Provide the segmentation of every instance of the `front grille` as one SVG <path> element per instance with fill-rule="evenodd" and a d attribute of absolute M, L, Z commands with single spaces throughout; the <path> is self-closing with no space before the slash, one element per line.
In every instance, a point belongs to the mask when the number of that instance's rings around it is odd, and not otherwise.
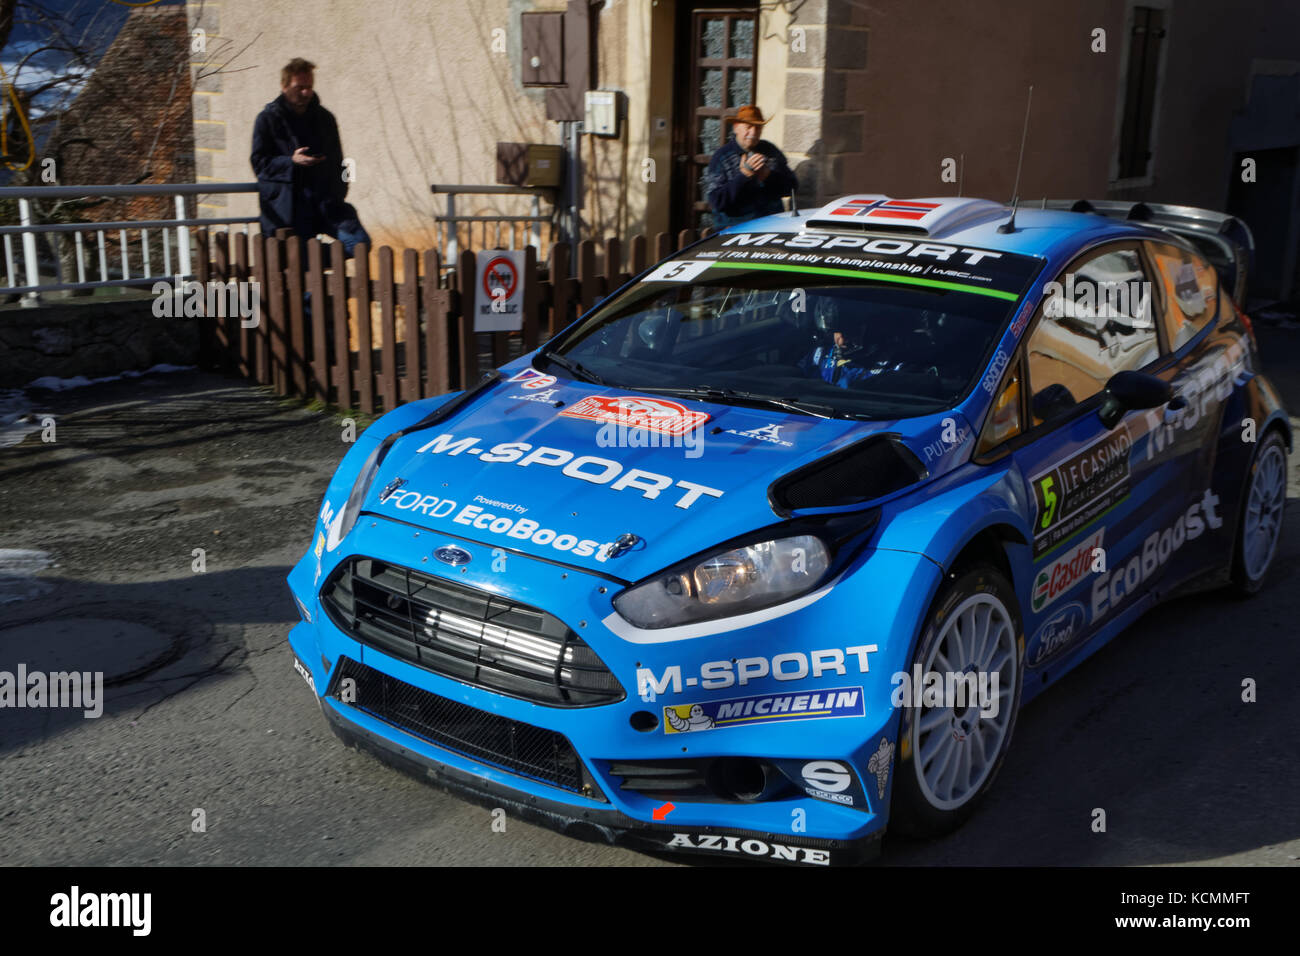
<path fill-rule="evenodd" d="M 340 658 L 328 695 L 398 728 L 456 752 L 570 791 L 590 795 L 593 788 L 585 783 L 583 767 L 570 742 L 561 734 L 477 709 L 430 693 L 346 657 Z"/>
<path fill-rule="evenodd" d="M 367 557 L 355 557 L 343 562 L 322 587 L 321 602 L 334 624 L 358 642 L 445 677 L 541 704 L 574 707 L 611 703 L 625 698 L 624 688 L 593 651 L 558 618 L 539 609 L 416 570 Z"/>

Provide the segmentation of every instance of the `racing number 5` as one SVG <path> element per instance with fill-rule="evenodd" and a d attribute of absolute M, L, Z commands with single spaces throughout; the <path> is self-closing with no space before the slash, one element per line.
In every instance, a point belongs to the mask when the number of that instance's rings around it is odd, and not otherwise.
<path fill-rule="evenodd" d="M 660 281 L 687 282 L 693 280 L 713 264 L 712 260 L 681 260 L 668 262 L 661 265 L 646 277 L 644 281 Z"/>
<path fill-rule="evenodd" d="M 1048 476 L 1040 481 L 1040 487 L 1043 498 L 1043 514 L 1040 524 L 1040 530 L 1044 530 L 1051 526 L 1057 502 L 1057 495 L 1051 490 L 1054 484 L 1054 477 Z"/>

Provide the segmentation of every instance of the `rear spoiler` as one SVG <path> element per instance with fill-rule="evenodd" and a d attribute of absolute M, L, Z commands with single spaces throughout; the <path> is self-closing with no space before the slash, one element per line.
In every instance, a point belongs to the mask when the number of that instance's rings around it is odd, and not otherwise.
<path fill-rule="evenodd" d="M 1043 208 L 1096 214 L 1108 218 L 1139 223 L 1169 232 L 1187 240 L 1214 266 L 1222 283 L 1231 291 L 1235 303 L 1244 308 L 1247 279 L 1253 263 L 1255 245 L 1252 233 L 1245 222 L 1230 215 L 1194 207 L 1154 203 L 1111 200 L 1043 200 Z"/>

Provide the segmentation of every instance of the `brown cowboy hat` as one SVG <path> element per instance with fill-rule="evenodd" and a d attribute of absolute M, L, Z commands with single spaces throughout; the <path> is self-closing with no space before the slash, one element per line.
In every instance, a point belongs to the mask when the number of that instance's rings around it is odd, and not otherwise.
<path fill-rule="evenodd" d="M 737 112 L 734 116 L 727 117 L 727 123 L 732 124 L 737 122 L 741 122 L 760 127 L 762 127 L 769 120 L 764 119 L 762 112 L 756 105 L 746 105 L 739 108 Z"/>

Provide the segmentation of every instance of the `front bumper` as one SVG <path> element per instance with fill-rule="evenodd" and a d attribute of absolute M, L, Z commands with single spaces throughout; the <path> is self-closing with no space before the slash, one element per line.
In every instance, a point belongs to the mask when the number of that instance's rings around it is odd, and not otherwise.
<path fill-rule="evenodd" d="M 868 766 L 882 741 L 897 741 L 898 712 L 890 704 L 890 675 L 905 668 L 915 627 L 938 581 L 938 569 L 922 557 L 898 552 L 867 552 L 825 596 L 795 612 L 733 631 L 654 644 L 632 642 L 604 627 L 618 585 L 575 569 L 510 555 L 509 594 L 559 616 L 592 647 L 628 691 L 624 700 L 599 706 L 568 708 L 546 706 L 461 683 L 364 646 L 335 626 L 319 602 L 317 589 L 339 562 L 354 553 L 376 555 L 500 594 L 503 575 L 492 573 L 492 547 L 461 539 L 454 543 L 475 557 L 466 568 L 446 569 L 421 560 L 448 537 L 425 531 L 414 548 L 411 527 L 366 515 L 338 552 L 319 561 L 310 553 L 289 576 L 304 619 L 290 633 L 290 644 L 336 734 L 389 762 L 482 805 L 505 808 L 525 819 L 585 839 L 636 847 L 818 865 L 860 862 L 875 856 L 887 819 L 889 789 Z M 393 717 L 341 699 L 336 683 L 341 662 L 351 660 L 448 703 L 564 736 L 582 763 L 583 786 L 566 788 L 442 739 L 432 740 Z M 619 764 L 753 757 L 773 762 L 840 761 L 853 769 L 858 797 L 850 807 L 800 791 L 750 802 L 684 798 L 627 790 Z M 651 714 L 662 722 L 666 704 L 684 716 L 697 701 L 712 715 L 726 701 L 738 713 L 741 700 L 818 701 L 818 692 L 861 689 L 861 712 L 826 714 L 844 719 L 721 721 L 706 733 L 669 733 L 662 723 L 649 732 L 634 725 Z M 798 678 L 801 662 L 836 645 L 836 639 L 807 637 L 839 633 L 850 620 L 854 631 L 837 644 L 876 648 L 871 655 L 821 659 L 827 672 Z M 863 580 L 891 598 L 878 615 L 864 615 Z M 742 666 L 761 657 L 783 676 L 755 676 L 758 665 Z M 731 660 L 730 678 L 720 678 L 707 665 Z"/>
<path fill-rule="evenodd" d="M 416 738 L 401 739 L 404 735 L 376 732 L 344 714 L 344 706 L 322 699 L 321 706 L 331 730 L 347 745 L 363 750 L 395 768 L 486 809 L 503 809 L 516 818 L 584 841 L 624 846 L 649 852 L 688 850 L 732 858 L 765 859 L 809 865 L 853 865 L 867 862 L 879 855 L 879 832 L 855 841 L 827 840 L 777 837 L 764 833 L 720 827 L 685 827 L 648 825 L 612 808 L 583 808 L 530 793 L 444 763 L 430 755 Z"/>

